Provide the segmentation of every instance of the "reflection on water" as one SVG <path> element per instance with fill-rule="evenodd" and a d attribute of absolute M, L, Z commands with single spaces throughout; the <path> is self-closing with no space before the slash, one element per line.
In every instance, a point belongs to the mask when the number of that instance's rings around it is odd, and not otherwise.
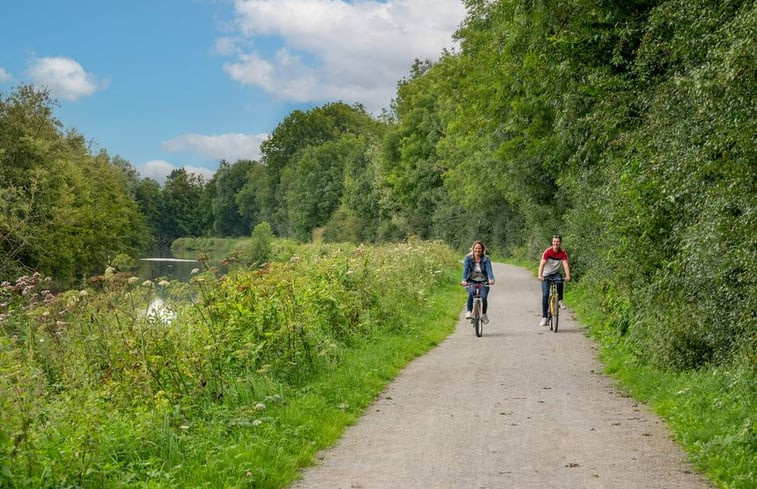
<path fill-rule="evenodd" d="M 139 260 L 138 276 L 144 280 L 157 280 L 162 279 L 171 280 L 188 281 L 192 274 L 192 269 L 201 268 L 201 264 L 197 259 L 197 254 L 190 254 L 182 256 L 175 256 L 168 247 L 157 247 L 152 250 L 148 256 Z"/>
<path fill-rule="evenodd" d="M 167 247 L 156 247 L 148 257 L 139 259 L 138 275 L 141 280 L 157 280 L 164 279 L 169 280 L 188 281 L 191 277 L 194 269 L 204 270 L 204 266 L 197 258 L 200 254 L 195 251 L 186 251 L 180 254 L 176 255 Z M 203 256 L 207 258 L 209 266 L 216 267 L 225 271 L 225 267 L 220 265 L 223 256 L 214 254 L 215 253 L 203 253 Z"/>
<path fill-rule="evenodd" d="M 154 280 L 160 279 L 186 281 L 191 277 L 193 269 L 199 268 L 200 263 L 196 260 L 169 258 L 144 258 L 140 260 L 138 274 L 141 279 Z"/>

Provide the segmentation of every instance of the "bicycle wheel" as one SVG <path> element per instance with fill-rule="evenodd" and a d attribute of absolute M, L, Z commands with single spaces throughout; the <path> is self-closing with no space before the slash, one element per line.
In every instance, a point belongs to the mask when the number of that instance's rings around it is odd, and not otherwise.
<path fill-rule="evenodd" d="M 477 337 L 481 337 L 483 333 L 483 322 L 481 318 L 481 300 L 477 298 L 474 303 L 473 314 L 473 322 L 475 333 Z"/>
<path fill-rule="evenodd" d="M 550 305 L 551 313 L 550 330 L 556 333 L 558 329 L 559 315 L 559 305 L 557 296 L 556 294 L 551 297 Z"/>

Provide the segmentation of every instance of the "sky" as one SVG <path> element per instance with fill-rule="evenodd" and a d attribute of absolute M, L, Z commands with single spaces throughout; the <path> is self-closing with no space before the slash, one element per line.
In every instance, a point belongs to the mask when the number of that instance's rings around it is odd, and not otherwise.
<path fill-rule="evenodd" d="M 0 93 L 6 96 L 23 83 L 46 88 L 57 102 L 53 113 L 65 127 L 83 135 L 95 153 L 103 149 L 130 162 L 143 177 L 162 181 L 174 169 L 181 167 L 210 179 L 222 159 L 232 163 L 240 159 L 259 159 L 259 144 L 294 110 L 307 110 L 330 102 L 361 103 L 374 115 L 389 107 L 399 81 L 408 76 L 414 59 L 437 61 L 444 49 L 454 50 L 453 35 L 466 14 L 461 0 L 21 0 L 5 2 L 0 12 Z"/>

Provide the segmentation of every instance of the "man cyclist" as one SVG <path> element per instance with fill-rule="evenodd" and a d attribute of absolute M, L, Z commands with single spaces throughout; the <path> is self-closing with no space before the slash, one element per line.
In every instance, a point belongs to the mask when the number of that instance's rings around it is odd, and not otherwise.
<path fill-rule="evenodd" d="M 538 279 L 542 282 L 541 286 L 542 294 L 542 319 L 539 326 L 546 326 L 548 323 L 548 301 L 550 282 L 555 281 L 557 288 L 559 304 L 561 308 L 565 308 L 563 301 L 563 278 L 560 272 L 561 263 L 565 273 L 564 281 L 570 281 L 570 270 L 567 252 L 561 248 L 562 237 L 556 234 L 552 236 L 552 245 L 543 252 L 538 271 Z"/>
<path fill-rule="evenodd" d="M 486 248 L 482 241 L 477 240 L 473 244 L 470 251 L 465 257 L 463 261 L 463 271 L 461 285 L 466 287 L 468 294 L 466 308 L 466 319 L 471 319 L 472 315 L 473 300 L 476 284 L 492 285 L 495 283 L 495 279 L 490 259 L 486 253 Z M 488 324 L 488 318 L 487 314 L 488 304 L 487 297 L 489 288 L 485 286 L 481 287 L 482 309 L 482 320 L 484 324 Z"/>

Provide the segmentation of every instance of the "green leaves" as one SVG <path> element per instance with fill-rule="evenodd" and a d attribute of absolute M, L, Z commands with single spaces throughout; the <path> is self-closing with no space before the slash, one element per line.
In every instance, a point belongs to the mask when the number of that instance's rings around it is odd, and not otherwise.
<path fill-rule="evenodd" d="M 60 123 L 52 117 L 52 102 L 45 91 L 39 91 L 27 86 L 22 86 L 6 98 L 0 96 L 0 177 L 0 276 L 16 277 L 31 269 L 52 277 L 65 286 L 82 277 L 102 270 L 110 257 L 120 253 L 134 254 L 143 247 L 148 237 L 144 222 L 131 195 L 131 183 L 128 179 L 128 168 L 121 159 L 111 160 L 107 153 L 91 154 L 83 137 L 72 131 L 62 133 L 59 129 Z"/>

